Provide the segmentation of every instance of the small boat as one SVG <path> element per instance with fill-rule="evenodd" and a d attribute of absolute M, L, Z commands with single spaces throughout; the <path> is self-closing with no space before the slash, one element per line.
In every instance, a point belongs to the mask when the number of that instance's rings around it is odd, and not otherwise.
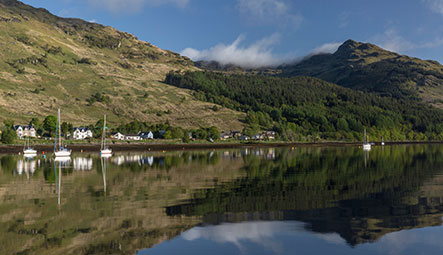
<path fill-rule="evenodd" d="M 101 144 L 100 155 L 103 157 L 108 157 L 112 155 L 112 149 L 106 146 L 106 115 L 104 115 L 103 131 L 102 136 L 102 140 Z"/>
<path fill-rule="evenodd" d="M 29 137 L 28 137 L 25 143 L 25 145 L 23 151 L 23 155 L 27 157 L 33 157 L 37 155 L 37 150 L 34 149 L 30 146 Z"/>
<path fill-rule="evenodd" d="M 70 157 L 71 153 L 71 151 L 64 147 L 63 148 L 60 129 L 60 109 L 58 109 L 57 123 L 56 130 L 56 134 L 54 148 L 54 153 L 56 158 L 59 157 Z M 58 133 L 59 143 L 59 147 L 57 147 L 57 135 Z"/>
<path fill-rule="evenodd" d="M 366 130 L 365 128 L 364 130 L 364 134 L 363 149 L 365 151 L 370 151 L 371 149 L 371 145 L 368 141 L 367 143 Z"/>
<path fill-rule="evenodd" d="M 382 139 L 381 146 L 384 146 L 385 145 L 383 136 Z"/>

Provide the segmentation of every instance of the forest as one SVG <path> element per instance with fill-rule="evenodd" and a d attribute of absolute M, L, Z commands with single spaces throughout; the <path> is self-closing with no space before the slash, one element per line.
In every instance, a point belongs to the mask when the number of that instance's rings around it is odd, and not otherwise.
<path fill-rule="evenodd" d="M 273 130 L 277 132 L 281 140 L 302 141 L 331 140 L 348 140 L 353 141 L 362 139 L 364 128 L 368 133 L 371 141 L 384 139 L 393 141 L 418 140 L 443 140 L 443 111 L 431 107 L 416 99 L 394 98 L 346 88 L 311 77 L 300 76 L 291 78 L 244 74 L 231 74 L 203 71 L 201 72 L 170 72 L 165 79 L 165 83 L 178 87 L 194 90 L 193 95 L 200 100 L 219 104 L 225 107 L 247 113 L 245 134 L 252 134 L 261 130 Z"/>

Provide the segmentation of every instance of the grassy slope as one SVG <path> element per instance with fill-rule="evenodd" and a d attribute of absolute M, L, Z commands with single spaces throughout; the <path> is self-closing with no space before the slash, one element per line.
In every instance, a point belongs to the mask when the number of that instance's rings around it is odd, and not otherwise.
<path fill-rule="evenodd" d="M 373 91 L 398 97 L 411 96 L 420 98 L 438 108 L 443 108 L 443 67 L 438 62 L 418 59 L 388 51 L 380 48 L 375 45 L 348 40 L 333 54 L 326 54 L 316 55 L 306 59 L 297 64 L 285 67 L 283 71 L 284 76 L 302 75 L 313 76 L 344 86 L 362 90 Z"/>
<path fill-rule="evenodd" d="M 213 104 L 201 102 L 194 99 L 189 91 L 172 87 L 161 82 L 169 70 L 191 70 L 196 69 L 189 60 L 174 53 L 160 49 L 129 34 L 118 31 L 112 28 L 75 19 L 63 19 L 52 15 L 45 10 L 33 8 L 12 0 L 0 0 L 0 121 L 7 118 L 13 119 L 18 123 L 26 123 L 33 117 L 43 117 L 50 114 L 55 114 L 58 107 L 62 109 L 62 120 L 72 122 L 76 125 L 94 123 L 105 113 L 109 115 L 110 122 L 116 124 L 136 119 L 151 122 L 163 122 L 167 120 L 172 124 L 187 127 L 194 127 L 215 125 L 222 129 L 239 129 L 242 124 L 238 121 L 243 114 L 224 108 L 216 112 L 209 109 Z M 86 100 L 98 92 L 110 97 L 110 103 L 95 102 L 91 107 Z M 77 63 L 83 58 L 88 58 L 92 64 L 83 64 Z M 61 51 L 48 50 L 52 47 L 60 47 Z"/>

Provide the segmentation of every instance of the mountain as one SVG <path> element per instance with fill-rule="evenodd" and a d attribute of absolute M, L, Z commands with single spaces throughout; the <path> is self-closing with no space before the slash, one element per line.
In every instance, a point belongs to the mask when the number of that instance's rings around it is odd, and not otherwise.
<path fill-rule="evenodd" d="M 373 92 L 386 96 L 391 96 L 397 98 L 411 98 L 420 99 L 438 108 L 443 108 L 443 66 L 435 61 L 427 60 L 423 60 L 399 54 L 385 50 L 373 44 L 357 42 L 352 40 L 348 40 L 340 46 L 336 52 L 332 54 L 321 54 L 308 57 L 298 63 L 282 67 L 282 76 L 299 76 L 299 75 L 316 77 L 345 87 L 366 91 Z"/>
<path fill-rule="evenodd" d="M 176 88 L 162 83 L 167 73 L 172 70 L 198 70 L 189 59 L 171 51 L 161 49 L 147 42 L 139 40 L 133 35 L 119 31 L 114 28 L 77 19 L 66 19 L 55 16 L 44 9 L 38 9 L 15 0 L 0 0 L 0 96 L 0 121 L 11 119 L 18 123 L 28 123 L 31 118 L 36 117 L 41 119 L 50 114 L 55 114 L 57 108 L 61 107 L 63 121 L 69 121 L 76 125 L 94 123 L 107 112 L 111 123 L 124 123 L 134 119 L 156 123 L 168 121 L 173 125 L 179 125 L 183 127 L 194 127 L 215 125 L 222 129 L 241 128 L 242 113 L 219 107 L 217 111 L 212 111 L 214 103 L 206 103 L 196 100 L 188 90 Z"/>

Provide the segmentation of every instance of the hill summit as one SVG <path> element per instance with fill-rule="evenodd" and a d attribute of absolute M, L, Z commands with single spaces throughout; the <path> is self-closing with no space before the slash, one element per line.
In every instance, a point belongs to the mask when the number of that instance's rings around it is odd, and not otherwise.
<path fill-rule="evenodd" d="M 283 67 L 282 76 L 297 76 L 302 75 L 316 77 L 346 87 L 371 92 L 375 92 L 385 96 L 391 96 L 397 98 L 412 98 L 421 99 L 439 108 L 443 108 L 443 66 L 436 61 L 418 59 L 382 49 L 374 44 L 358 42 L 351 40 L 347 40 L 338 49 L 334 54 L 323 54 L 315 55 L 305 59 L 301 62 Z"/>

